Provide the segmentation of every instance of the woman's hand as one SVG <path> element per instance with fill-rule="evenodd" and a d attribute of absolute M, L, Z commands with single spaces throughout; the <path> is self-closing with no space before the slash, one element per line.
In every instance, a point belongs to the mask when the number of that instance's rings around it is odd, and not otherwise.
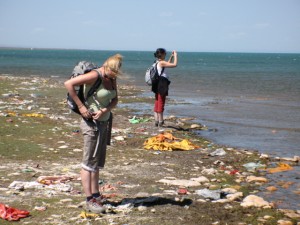
<path fill-rule="evenodd" d="M 81 114 L 84 118 L 89 119 L 93 116 L 91 114 L 84 105 L 83 105 L 79 107 L 80 114 Z"/>
<path fill-rule="evenodd" d="M 104 115 L 105 112 L 101 109 L 99 111 L 92 113 L 92 117 L 94 120 L 98 120 L 102 115 Z"/>

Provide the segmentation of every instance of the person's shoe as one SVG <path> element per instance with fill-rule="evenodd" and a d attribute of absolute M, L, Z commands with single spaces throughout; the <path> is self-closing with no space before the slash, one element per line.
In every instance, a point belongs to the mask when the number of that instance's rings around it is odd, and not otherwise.
<path fill-rule="evenodd" d="M 97 203 L 96 199 L 92 198 L 94 199 L 90 199 L 92 200 L 86 202 L 86 207 L 87 211 L 91 211 L 90 212 L 99 214 L 105 212 L 105 207 L 101 204 Z"/>
<path fill-rule="evenodd" d="M 157 121 L 155 121 L 155 127 L 158 127 L 159 126 L 159 122 Z"/>
<path fill-rule="evenodd" d="M 162 121 L 158 123 L 158 126 L 162 127 L 164 125 L 164 121 Z"/>
<path fill-rule="evenodd" d="M 105 203 L 107 199 L 104 197 L 103 196 L 103 195 L 98 196 L 100 197 L 94 198 L 99 205 L 100 203 L 100 205 Z"/>

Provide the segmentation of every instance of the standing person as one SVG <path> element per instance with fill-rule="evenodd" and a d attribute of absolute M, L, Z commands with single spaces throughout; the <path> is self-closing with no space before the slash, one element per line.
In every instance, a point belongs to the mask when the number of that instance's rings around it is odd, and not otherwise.
<path fill-rule="evenodd" d="M 154 54 L 155 58 L 156 58 L 158 74 L 160 75 L 159 78 L 158 82 L 154 83 L 152 86 L 152 90 L 155 94 L 154 115 L 155 122 L 155 126 L 163 126 L 164 122 L 164 118 L 163 115 L 166 97 L 168 94 L 169 85 L 171 82 L 169 81 L 169 77 L 166 71 L 166 68 L 173 68 L 177 66 L 177 52 L 173 51 L 168 61 L 165 61 L 166 54 L 166 50 L 163 48 L 158 48 Z"/>
<path fill-rule="evenodd" d="M 106 210 L 102 204 L 103 198 L 99 190 L 99 169 L 103 168 L 105 163 L 107 143 L 107 127 L 112 108 L 116 106 L 118 101 L 118 97 L 116 79 L 120 72 L 120 68 L 122 64 L 122 57 L 119 53 L 107 59 L 103 65 L 103 66 L 84 75 L 68 80 L 64 84 L 70 95 L 76 103 L 83 118 L 80 125 L 84 138 L 83 157 L 80 175 L 83 188 L 86 198 L 86 204 L 87 210 L 96 213 L 101 213 Z M 85 97 L 90 88 L 96 81 L 99 76 L 102 80 L 101 85 L 96 91 L 94 95 L 87 100 L 88 104 L 86 107 L 76 94 L 74 86 L 84 85 L 84 91 Z"/>

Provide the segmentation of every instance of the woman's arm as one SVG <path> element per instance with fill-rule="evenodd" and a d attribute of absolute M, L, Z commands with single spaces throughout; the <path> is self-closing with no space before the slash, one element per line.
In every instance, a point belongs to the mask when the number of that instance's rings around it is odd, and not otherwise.
<path fill-rule="evenodd" d="M 175 51 L 173 51 L 172 54 L 169 59 L 167 63 L 167 61 L 161 61 L 160 64 L 161 67 L 170 68 L 176 67 L 177 65 L 178 60 L 177 57 L 177 52 Z"/>
<path fill-rule="evenodd" d="M 87 109 L 86 108 L 77 95 L 75 90 L 75 86 L 79 86 L 85 84 L 93 84 L 98 78 L 98 74 L 96 71 L 92 71 L 86 74 L 68 80 L 64 82 L 64 86 L 65 86 L 70 96 L 74 101 L 77 105 L 81 114 L 87 118 L 90 118 L 90 115 L 85 115 L 87 111 Z"/>

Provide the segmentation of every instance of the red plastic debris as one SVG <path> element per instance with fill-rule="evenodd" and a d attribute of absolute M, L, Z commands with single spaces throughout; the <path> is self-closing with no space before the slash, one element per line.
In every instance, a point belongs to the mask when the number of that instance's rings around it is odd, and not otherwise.
<path fill-rule="evenodd" d="M 186 195 L 188 191 L 187 190 L 186 188 L 179 188 L 177 192 L 178 192 L 179 195 Z"/>
<path fill-rule="evenodd" d="M 21 210 L 7 206 L 1 203 L 0 204 L 0 218 L 1 218 L 5 220 L 12 221 L 16 221 L 20 219 L 20 218 L 24 218 L 28 216 L 29 216 L 30 212 L 29 211 Z"/>
<path fill-rule="evenodd" d="M 230 170 L 230 175 L 236 175 L 234 174 L 238 173 L 240 172 L 238 170 L 232 170 L 231 172 Z"/>

